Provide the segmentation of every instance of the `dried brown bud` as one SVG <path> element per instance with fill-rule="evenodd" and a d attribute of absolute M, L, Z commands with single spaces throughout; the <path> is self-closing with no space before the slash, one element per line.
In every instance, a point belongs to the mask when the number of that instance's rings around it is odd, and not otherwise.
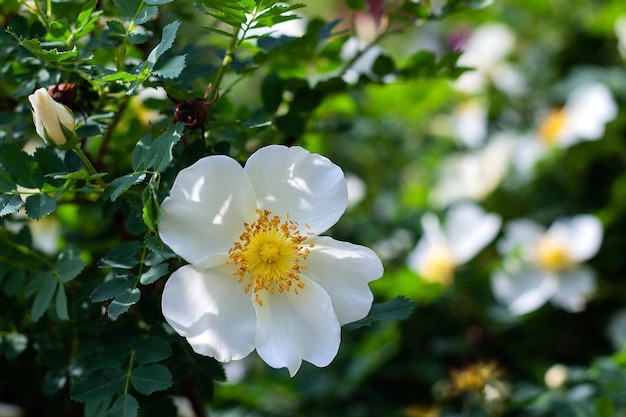
<path fill-rule="evenodd" d="M 184 123 L 185 127 L 194 130 L 200 128 L 204 125 L 207 114 L 207 103 L 200 99 L 186 99 L 177 104 L 174 115 L 174 121 Z"/>
<path fill-rule="evenodd" d="M 76 84 L 70 83 L 65 83 L 63 84 L 59 84 L 53 85 L 48 88 L 48 94 L 56 101 L 69 107 L 73 107 L 76 100 Z"/>

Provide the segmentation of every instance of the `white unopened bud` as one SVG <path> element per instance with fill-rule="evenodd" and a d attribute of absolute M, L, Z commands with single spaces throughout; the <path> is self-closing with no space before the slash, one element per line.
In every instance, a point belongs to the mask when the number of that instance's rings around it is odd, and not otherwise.
<path fill-rule="evenodd" d="M 39 136 L 43 138 L 49 145 L 58 146 L 65 149 L 70 149 L 75 145 L 77 138 L 75 131 L 75 123 L 73 114 L 67 107 L 55 101 L 49 94 L 45 88 L 41 88 L 32 93 L 28 98 L 32 106 L 35 128 Z"/>

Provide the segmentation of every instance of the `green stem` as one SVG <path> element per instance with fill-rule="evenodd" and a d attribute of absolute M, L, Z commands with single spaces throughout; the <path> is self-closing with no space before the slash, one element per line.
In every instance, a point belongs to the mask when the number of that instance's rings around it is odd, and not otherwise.
<path fill-rule="evenodd" d="M 8 245 L 12 247 L 18 251 L 28 256 L 30 256 L 36 259 L 47 267 L 51 269 L 55 269 L 55 264 L 49 261 L 49 260 L 35 252 L 28 247 L 12 241 L 8 239 L 4 240 Z"/>
<path fill-rule="evenodd" d="M 233 33 L 231 41 L 227 49 L 224 57 L 216 75 L 215 79 L 210 88 L 207 98 L 209 101 L 214 100 L 217 96 L 219 89 L 221 83 L 227 69 L 230 64 L 234 58 L 235 52 L 239 44 L 238 34 L 239 34 L 240 27 L 234 27 Z"/>
<path fill-rule="evenodd" d="M 80 157 L 84 165 L 88 172 L 92 175 L 97 175 L 98 173 L 91 162 L 86 155 L 77 144 L 73 149 L 76 154 Z M 107 184 L 100 177 L 96 177 L 95 180 L 97 184 L 103 188 L 106 188 Z"/>

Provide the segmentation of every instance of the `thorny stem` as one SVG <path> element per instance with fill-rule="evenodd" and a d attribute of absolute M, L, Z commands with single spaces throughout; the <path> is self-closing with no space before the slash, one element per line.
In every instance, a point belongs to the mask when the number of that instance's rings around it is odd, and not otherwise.
<path fill-rule="evenodd" d="M 96 175 L 98 173 L 89 159 L 79 146 L 80 145 L 76 145 L 73 149 L 76 154 L 80 157 L 88 172 L 92 175 Z M 97 184 L 103 188 L 106 188 L 107 184 L 100 177 L 96 177 L 95 180 Z"/>

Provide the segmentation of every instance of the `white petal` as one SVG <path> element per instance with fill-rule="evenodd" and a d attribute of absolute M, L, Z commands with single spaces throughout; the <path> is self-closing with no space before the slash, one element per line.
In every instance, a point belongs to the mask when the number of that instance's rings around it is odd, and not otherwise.
<path fill-rule="evenodd" d="M 295 375 L 303 359 L 319 367 L 328 365 L 337 354 L 340 342 L 340 325 L 333 309 L 330 297 L 319 285 L 305 277 L 301 277 L 305 287 L 296 294 L 292 291 L 286 291 L 282 293 L 271 294 L 267 293 L 263 295 L 263 306 L 255 305 L 258 319 L 256 341 L 257 351 L 260 357 L 271 366 L 276 368 L 287 367 L 291 376 Z"/>
<path fill-rule="evenodd" d="M 615 118 L 617 114 L 617 106 L 610 92 L 606 86 L 600 83 L 592 83 L 577 87 L 569 96 L 566 105 L 568 116 L 567 125 L 563 128 L 566 130 L 563 134 L 567 142 L 560 145 L 566 146 L 574 144 L 578 139 L 593 140 L 598 139 L 604 134 L 605 124 Z"/>
<path fill-rule="evenodd" d="M 560 242 L 568 248 L 571 256 L 575 261 L 582 262 L 594 256 L 598 251 L 601 245 L 603 237 L 603 229 L 602 225 L 598 219 L 591 215 L 580 215 L 570 218 L 556 220 L 547 232 L 548 235 Z"/>
<path fill-rule="evenodd" d="M 556 280 L 548 274 L 529 265 L 522 265 L 516 264 L 515 266 L 502 270 L 497 271 L 492 277 L 491 283 L 494 295 L 499 302 L 507 305 L 512 314 L 521 315 L 533 311 L 540 307 L 555 294 L 557 286 Z"/>
<path fill-rule="evenodd" d="M 259 208 L 269 210 L 275 215 L 284 216 L 288 214 L 304 228 L 306 222 L 315 234 L 321 234 L 337 222 L 347 207 L 347 188 L 345 178 L 340 168 L 323 156 L 310 153 L 302 148 L 271 145 L 257 150 L 246 162 L 245 170 L 251 181 L 258 200 Z"/>
<path fill-rule="evenodd" d="M 239 359 L 248 355 L 254 348 L 254 341 L 256 318 L 250 295 L 244 293 L 244 287 L 232 273 L 233 266 L 226 265 L 205 269 L 200 266 L 188 266 L 182 267 L 173 273 L 167 281 L 162 294 L 162 309 L 164 317 L 176 332 L 187 339 L 193 350 L 200 354 L 213 357 L 222 362 Z"/>
<path fill-rule="evenodd" d="M 519 250 L 521 256 L 524 261 L 533 261 L 535 254 L 535 246 L 537 241 L 546 230 L 543 226 L 529 219 L 521 219 L 508 222 L 504 228 L 504 238 L 498 241 L 497 248 L 501 255 L 506 255 Z"/>
<path fill-rule="evenodd" d="M 210 156 L 201 159 L 191 166 L 180 171 L 173 184 L 170 195 L 162 204 L 164 215 L 158 226 L 161 238 L 171 249 L 190 263 L 197 263 L 214 253 L 226 253 L 244 230 L 244 222 L 254 221 L 256 217 L 256 201 L 251 185 L 241 166 L 234 160 L 225 156 Z"/>
<path fill-rule="evenodd" d="M 596 281 L 594 272 L 588 267 L 581 266 L 564 271 L 559 274 L 558 287 L 556 292 L 551 300 L 553 304 L 559 306 L 569 312 L 578 312 L 585 309 L 587 299 L 592 295 L 596 288 Z"/>
<path fill-rule="evenodd" d="M 449 211 L 445 223 L 445 231 L 453 256 L 454 261 L 458 265 L 465 263 L 473 257 L 495 238 L 500 229 L 501 223 L 501 218 L 495 214 L 487 214 L 482 208 L 475 204 L 467 202 L 455 205 Z"/>
<path fill-rule="evenodd" d="M 307 268 L 303 270 L 303 274 L 318 283 L 330 296 L 334 310 L 341 325 L 358 320 L 366 316 L 372 306 L 373 296 L 368 283 L 381 277 L 383 273 L 383 264 L 373 251 L 365 247 L 335 240 L 329 237 L 318 237 L 311 241 L 315 244 L 305 262 Z"/>

